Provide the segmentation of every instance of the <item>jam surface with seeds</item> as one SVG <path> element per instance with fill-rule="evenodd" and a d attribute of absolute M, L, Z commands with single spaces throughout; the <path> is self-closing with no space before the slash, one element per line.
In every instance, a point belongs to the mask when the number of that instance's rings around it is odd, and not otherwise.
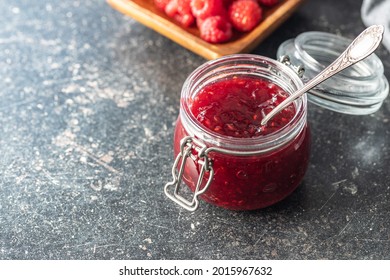
<path fill-rule="evenodd" d="M 262 79 L 247 77 L 235 77 L 230 79 L 220 80 L 204 87 L 198 93 L 191 101 L 190 110 L 197 120 L 207 128 L 222 135 L 242 138 L 246 138 L 269 134 L 282 128 L 292 119 L 295 114 L 295 108 L 292 104 L 278 114 L 265 126 L 261 126 L 262 118 L 289 96 L 281 87 Z"/>
<path fill-rule="evenodd" d="M 268 152 L 249 156 L 238 156 L 213 152 L 207 154 L 212 162 L 214 176 L 210 185 L 206 192 L 200 196 L 204 200 L 214 205 L 234 210 L 251 210 L 267 207 L 283 199 L 296 189 L 301 182 L 307 169 L 310 151 L 310 133 L 309 128 L 306 124 L 301 131 L 293 139 L 282 146 Z M 264 127 L 260 126 L 261 118 L 286 98 L 286 93 L 278 86 L 258 78 L 240 76 L 218 81 L 203 87 L 193 99 L 187 101 L 190 110 L 196 119 L 207 129 L 224 136 L 241 138 L 258 137 L 272 133 L 288 124 L 296 112 L 292 105 L 277 115 Z M 186 161 L 182 180 L 194 191 L 200 174 L 200 159 L 197 155 L 196 149 L 193 149 L 192 156 Z M 189 135 L 179 116 L 175 129 L 174 144 L 175 158 L 180 152 L 180 140 Z M 209 173 L 205 172 L 201 185 L 204 186 L 209 178 Z"/>

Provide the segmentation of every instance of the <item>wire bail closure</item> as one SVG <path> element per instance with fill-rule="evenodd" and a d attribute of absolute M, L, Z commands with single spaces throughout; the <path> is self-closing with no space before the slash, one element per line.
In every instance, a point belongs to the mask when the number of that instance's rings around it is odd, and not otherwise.
<path fill-rule="evenodd" d="M 304 66 L 303 65 L 299 65 L 297 66 L 292 64 L 291 61 L 290 57 L 287 55 L 282 55 L 284 56 L 280 56 L 278 60 L 282 63 L 291 68 L 299 77 L 300 78 L 302 78 L 304 74 L 305 70 Z"/>
<path fill-rule="evenodd" d="M 186 136 L 180 142 L 180 152 L 176 158 L 172 168 L 172 174 L 173 180 L 165 185 L 164 190 L 165 193 L 170 199 L 189 211 L 194 211 L 198 208 L 199 204 L 198 196 L 204 193 L 208 188 L 214 176 L 214 172 L 211 159 L 207 157 L 208 152 L 208 148 L 198 140 L 190 136 Z M 200 167 L 200 173 L 194 192 L 192 200 L 188 200 L 179 194 L 179 190 L 183 176 L 185 165 L 188 158 L 194 159 L 192 152 L 194 149 L 197 153 L 198 159 L 195 159 Z M 201 186 L 205 173 L 209 173 L 209 178 L 202 189 Z M 168 190 L 173 188 L 172 195 Z M 180 162 L 180 167 L 178 171 L 176 170 Z"/>
<path fill-rule="evenodd" d="M 253 156 L 269 152 L 284 145 L 284 143 L 279 143 L 267 149 L 251 151 L 232 151 L 217 147 L 208 147 L 202 142 L 196 138 L 188 136 L 181 139 L 180 144 L 180 151 L 176 157 L 172 169 L 172 176 L 173 180 L 165 185 L 164 190 L 167 197 L 189 211 L 195 211 L 199 205 L 198 196 L 206 192 L 210 185 L 214 176 L 213 161 L 208 156 L 209 152 L 214 152 L 227 155 L 240 156 Z M 199 165 L 200 174 L 195 188 L 192 200 L 188 200 L 179 194 L 179 189 L 182 181 L 185 165 L 188 158 L 189 158 Z M 209 173 L 209 178 L 202 189 L 201 185 L 204 177 L 206 173 Z M 196 155 L 191 151 L 197 151 Z M 179 164 L 180 164 L 180 168 L 178 169 Z"/>

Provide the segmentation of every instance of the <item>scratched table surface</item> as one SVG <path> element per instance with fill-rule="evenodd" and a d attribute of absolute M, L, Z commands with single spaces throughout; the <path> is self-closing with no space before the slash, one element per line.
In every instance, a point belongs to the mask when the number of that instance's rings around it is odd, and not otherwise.
<path fill-rule="evenodd" d="M 274 206 L 259 211 L 231 212 L 202 202 L 199 211 L 191 213 L 170 202 L 163 193 L 163 186 L 171 177 L 173 131 L 178 112 L 181 86 L 188 75 L 205 60 L 133 20 L 113 10 L 104 1 L 2 0 L 0 7 L 0 259 L 390 259 L 390 102 L 389 97 L 377 113 L 366 116 L 341 115 L 310 104 L 309 117 L 313 137 L 310 164 L 303 182 L 291 196 Z M 353 38 L 364 28 L 360 18 L 360 1 L 308 0 L 292 17 L 252 52 L 275 58 L 278 44 L 305 31 L 315 30 L 330 32 Z M 383 46 L 376 53 L 384 61 L 386 75 L 390 78 L 390 55 Z"/>

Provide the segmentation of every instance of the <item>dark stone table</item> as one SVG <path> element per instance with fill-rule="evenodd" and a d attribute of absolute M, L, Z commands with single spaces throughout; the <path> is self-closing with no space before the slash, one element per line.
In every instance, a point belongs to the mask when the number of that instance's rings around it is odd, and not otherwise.
<path fill-rule="evenodd" d="M 163 193 L 163 186 L 171 177 L 173 131 L 178 111 L 181 86 L 188 75 L 205 60 L 162 36 L 114 10 L 103 1 L 82 0 L 42 1 L 15 0 L 0 2 L 0 234 L 0 259 L 390 259 L 390 98 L 376 114 L 362 116 L 344 115 L 309 105 L 309 118 L 313 136 L 312 155 L 308 171 L 302 184 L 292 195 L 282 202 L 263 210 L 248 212 L 233 212 L 202 203 L 198 211 L 190 213 L 168 200 Z M 287 39 L 309 30 L 327 31 L 352 38 L 364 28 L 360 18 L 360 1 L 308 0 L 293 16 L 252 52 L 275 58 L 277 46 Z M 390 78 L 390 54 L 382 47 L 376 52 L 384 61 L 386 75 Z"/>

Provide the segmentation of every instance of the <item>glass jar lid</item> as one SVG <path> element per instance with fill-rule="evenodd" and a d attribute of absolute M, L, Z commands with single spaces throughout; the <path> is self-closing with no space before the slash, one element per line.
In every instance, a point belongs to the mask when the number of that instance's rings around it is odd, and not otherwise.
<path fill-rule="evenodd" d="M 313 103 L 325 108 L 335 111 L 343 113 L 358 115 L 370 114 L 378 110 L 389 93 L 389 84 L 384 74 L 384 70 L 382 62 L 375 54 L 371 54 L 369 57 L 342 71 L 314 88 L 308 92 L 308 100 Z M 305 32 L 293 39 L 288 40 L 281 44 L 277 52 L 277 56 L 279 59 L 284 56 L 288 56 L 291 64 L 296 67 L 303 66 L 304 72 L 302 79 L 304 84 L 321 72 L 324 68 L 330 64 L 348 47 L 352 40 L 332 34 L 323 32 Z"/>

